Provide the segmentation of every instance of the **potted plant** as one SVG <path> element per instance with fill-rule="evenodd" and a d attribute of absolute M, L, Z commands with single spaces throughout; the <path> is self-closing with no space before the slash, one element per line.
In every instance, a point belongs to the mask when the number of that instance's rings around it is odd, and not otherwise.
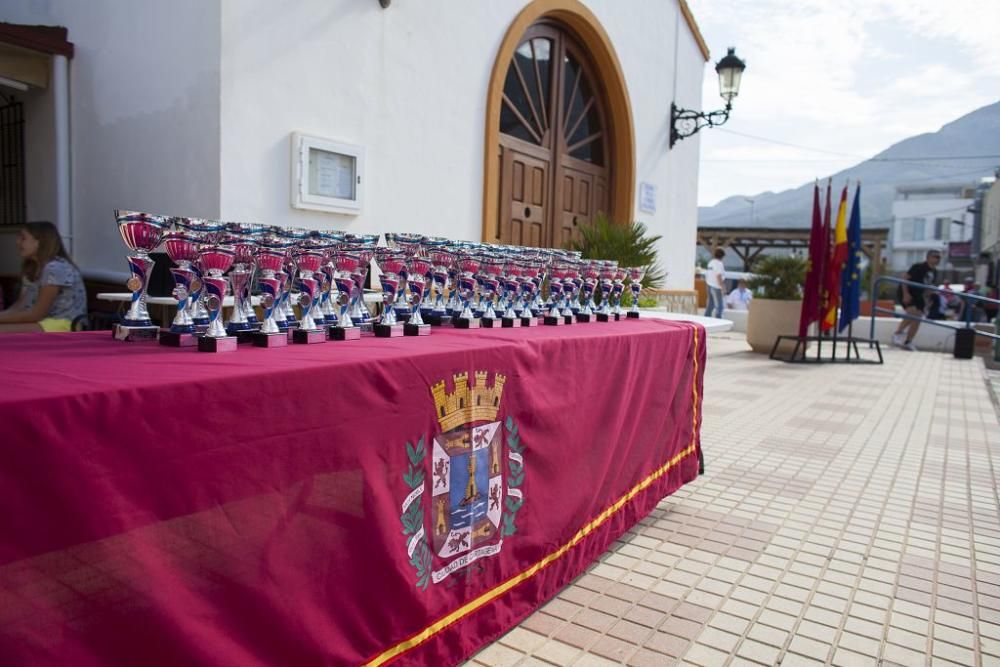
<path fill-rule="evenodd" d="M 755 294 L 749 305 L 746 340 L 755 353 L 770 353 L 778 335 L 795 335 L 798 329 L 802 303 L 802 286 L 805 280 L 809 264 L 807 259 L 788 255 L 767 255 L 758 260 L 752 267 L 753 277 L 748 284 Z M 785 341 L 787 349 L 779 348 L 779 352 L 790 353 L 794 346 L 794 341 Z"/>

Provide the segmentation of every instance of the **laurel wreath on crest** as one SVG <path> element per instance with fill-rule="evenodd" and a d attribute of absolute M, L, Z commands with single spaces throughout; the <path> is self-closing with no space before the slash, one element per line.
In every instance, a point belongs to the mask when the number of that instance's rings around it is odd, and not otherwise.
<path fill-rule="evenodd" d="M 501 535 L 506 537 L 516 534 L 516 517 L 524 502 L 520 489 L 524 481 L 524 466 L 521 457 L 525 447 L 521 444 L 517 426 L 509 415 L 505 423 L 507 430 L 506 442 L 510 451 L 517 455 L 508 457 L 507 497 L 504 504 L 505 508 L 502 517 Z M 421 487 L 425 482 L 424 463 L 427 454 L 422 436 L 415 446 L 407 442 L 406 447 L 409 464 L 407 471 L 402 478 L 411 492 Z M 433 565 L 433 555 L 428 543 L 428 538 L 425 532 L 414 546 L 410 562 L 415 571 L 417 578 L 416 586 L 424 590 L 428 588 Z M 424 503 L 413 501 L 401 515 L 402 534 L 407 537 L 407 545 L 421 530 L 424 525 Z"/>
<path fill-rule="evenodd" d="M 505 537 L 516 533 L 516 519 L 517 513 L 523 505 L 524 500 L 518 488 L 524 483 L 524 465 L 513 458 L 508 458 L 508 476 L 507 483 L 508 489 L 518 490 L 516 494 L 508 493 L 505 502 L 505 510 L 502 518 L 503 526 L 500 533 Z M 509 451 L 513 452 L 520 456 L 524 450 L 524 446 L 520 444 L 518 429 L 512 418 L 508 416 L 505 423 L 507 430 L 507 443 Z"/>
<path fill-rule="evenodd" d="M 406 446 L 409 463 L 408 471 L 403 476 L 404 481 L 408 486 L 411 492 L 424 484 L 424 469 L 423 462 L 427 454 L 422 436 L 415 447 L 407 441 Z M 428 545 L 428 539 L 425 533 L 416 545 L 410 558 L 410 562 L 417 574 L 417 587 L 426 590 L 429 583 L 433 563 L 431 550 Z M 423 502 L 412 502 L 400 517 L 403 527 L 402 533 L 407 536 L 414 536 L 420 531 L 424 524 Z"/>

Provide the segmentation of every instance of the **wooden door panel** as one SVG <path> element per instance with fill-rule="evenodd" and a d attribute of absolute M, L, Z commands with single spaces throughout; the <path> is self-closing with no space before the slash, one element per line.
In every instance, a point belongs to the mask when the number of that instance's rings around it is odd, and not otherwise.
<path fill-rule="evenodd" d="M 548 214 L 547 205 L 549 187 L 550 161 L 510 146 L 504 146 L 501 193 L 506 206 L 501 221 L 501 243 L 537 247 L 546 244 L 545 223 Z"/>

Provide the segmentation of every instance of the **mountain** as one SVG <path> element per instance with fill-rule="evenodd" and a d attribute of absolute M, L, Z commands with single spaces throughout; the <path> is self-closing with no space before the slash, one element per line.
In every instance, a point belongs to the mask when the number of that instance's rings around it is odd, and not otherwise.
<path fill-rule="evenodd" d="M 943 160 L 932 159 L 966 155 L 1000 155 L 1000 101 L 974 111 L 945 125 L 937 132 L 917 135 L 898 142 L 874 157 L 833 175 L 835 201 L 846 179 L 862 181 L 861 209 L 863 225 L 867 228 L 890 227 L 892 215 L 891 209 L 897 185 L 921 183 L 973 183 L 981 177 L 993 175 L 1000 162 L 1000 158 Z M 749 206 L 744 197 L 754 198 L 754 226 L 764 228 L 804 228 L 810 225 L 812 210 L 812 180 L 797 188 L 776 193 L 770 192 L 729 197 L 710 207 L 699 207 L 699 227 L 745 227 L 749 225 Z M 912 162 L 901 161 L 916 157 Z"/>

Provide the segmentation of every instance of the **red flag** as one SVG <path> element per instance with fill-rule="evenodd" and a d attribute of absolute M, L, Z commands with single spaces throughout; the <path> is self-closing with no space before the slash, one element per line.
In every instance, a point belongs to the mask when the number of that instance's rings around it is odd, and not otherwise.
<path fill-rule="evenodd" d="M 817 183 L 814 187 L 814 194 L 813 211 L 809 245 L 809 268 L 804 289 L 799 328 L 799 337 L 806 337 L 809 324 L 818 319 L 820 307 L 820 296 L 822 280 L 823 259 L 826 253 L 826 243 L 823 236 L 823 226 L 821 221 L 819 188 Z"/>
<path fill-rule="evenodd" d="M 847 239 L 846 216 L 848 189 L 845 184 L 840 200 L 836 222 L 833 232 L 833 246 L 831 252 L 831 258 L 826 271 L 826 283 L 827 301 L 821 324 L 822 331 L 832 330 L 836 324 L 837 314 L 840 298 L 841 274 L 847 259 Z"/>

